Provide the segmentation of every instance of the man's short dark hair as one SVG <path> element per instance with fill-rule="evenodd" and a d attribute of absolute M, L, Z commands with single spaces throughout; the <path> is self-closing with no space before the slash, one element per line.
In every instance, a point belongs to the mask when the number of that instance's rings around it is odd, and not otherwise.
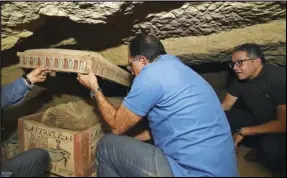
<path fill-rule="evenodd" d="M 145 34 L 140 34 L 131 40 L 131 41 L 129 45 L 130 55 L 132 57 L 134 57 L 138 55 L 142 55 L 143 56 L 148 60 L 152 62 L 157 56 L 161 55 L 166 54 L 166 52 L 163 45 L 160 41 L 160 40 L 153 36 L 152 36 Z"/>
<path fill-rule="evenodd" d="M 243 51 L 247 52 L 248 57 L 251 58 L 259 58 L 261 59 L 261 63 L 264 64 L 265 62 L 265 57 L 259 45 L 252 43 L 245 43 L 245 44 L 238 46 L 233 50 L 232 54 L 234 54 L 234 53 L 239 51 Z"/>

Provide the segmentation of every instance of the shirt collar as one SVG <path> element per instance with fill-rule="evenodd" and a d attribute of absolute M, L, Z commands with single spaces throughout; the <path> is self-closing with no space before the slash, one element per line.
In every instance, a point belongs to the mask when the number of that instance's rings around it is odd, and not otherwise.
<path fill-rule="evenodd" d="M 253 78 L 256 79 L 257 79 L 265 77 L 267 73 L 268 68 L 268 64 L 267 64 L 263 65 L 263 66 L 261 70 L 257 76 Z"/>
<path fill-rule="evenodd" d="M 267 64 L 263 65 L 263 66 L 261 70 L 258 74 L 258 75 L 251 79 L 245 80 L 249 83 L 251 83 L 258 79 L 260 79 L 266 76 L 267 70 Z"/>

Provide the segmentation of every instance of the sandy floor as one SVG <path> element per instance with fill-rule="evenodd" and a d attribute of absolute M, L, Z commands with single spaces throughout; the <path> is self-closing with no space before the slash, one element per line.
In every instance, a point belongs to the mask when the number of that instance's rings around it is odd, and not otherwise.
<path fill-rule="evenodd" d="M 244 155 L 248 153 L 251 149 L 242 146 L 240 147 L 239 147 L 237 151 L 238 167 L 239 173 L 241 177 L 272 177 L 271 172 L 270 172 L 260 164 L 257 162 L 250 162 L 246 160 L 245 161 Z"/>

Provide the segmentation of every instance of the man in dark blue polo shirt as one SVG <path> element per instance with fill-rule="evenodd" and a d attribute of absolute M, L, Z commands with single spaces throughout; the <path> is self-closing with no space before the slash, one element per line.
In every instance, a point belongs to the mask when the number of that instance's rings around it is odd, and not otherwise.
<path fill-rule="evenodd" d="M 223 108 L 226 112 L 234 138 L 235 143 L 235 147 L 237 147 L 239 143 L 246 143 L 246 145 L 257 148 L 259 160 L 274 171 L 284 173 L 286 169 L 286 67 L 279 67 L 269 64 L 265 64 L 265 57 L 259 46 L 255 44 L 244 44 L 234 49 L 232 56 L 232 62 L 230 66 L 234 71 L 237 77 L 228 89 L 228 93 L 222 103 Z M 231 108 L 235 103 L 239 98 L 247 106 L 244 110 L 240 109 L 237 107 Z"/>

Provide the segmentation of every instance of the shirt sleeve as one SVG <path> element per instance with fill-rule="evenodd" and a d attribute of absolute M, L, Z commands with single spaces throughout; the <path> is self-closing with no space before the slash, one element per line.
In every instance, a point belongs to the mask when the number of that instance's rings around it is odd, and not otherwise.
<path fill-rule="evenodd" d="M 22 101 L 22 100 L 28 92 L 29 86 L 25 81 L 23 78 L 20 78 L 18 79 L 12 83 L 4 86 L 3 88 L 2 86 L 1 97 L 1 109 L 18 103 Z"/>
<path fill-rule="evenodd" d="M 239 90 L 239 85 L 237 79 L 235 78 L 229 87 L 228 86 L 227 92 L 231 95 L 235 97 L 239 97 L 240 93 Z"/>
<path fill-rule="evenodd" d="M 286 104 L 286 68 L 284 67 L 278 67 L 276 70 L 271 73 L 270 74 L 270 78 L 268 79 L 270 84 L 270 86 L 272 90 L 272 96 L 275 101 L 277 105 L 281 105 Z"/>
<path fill-rule="evenodd" d="M 123 105 L 131 111 L 136 114 L 143 117 L 144 116 L 154 107 L 160 98 L 162 94 L 162 88 L 160 82 L 154 77 L 149 76 L 145 71 L 142 71 L 135 79 L 132 86 L 130 91 L 126 97 L 124 99 Z"/>

